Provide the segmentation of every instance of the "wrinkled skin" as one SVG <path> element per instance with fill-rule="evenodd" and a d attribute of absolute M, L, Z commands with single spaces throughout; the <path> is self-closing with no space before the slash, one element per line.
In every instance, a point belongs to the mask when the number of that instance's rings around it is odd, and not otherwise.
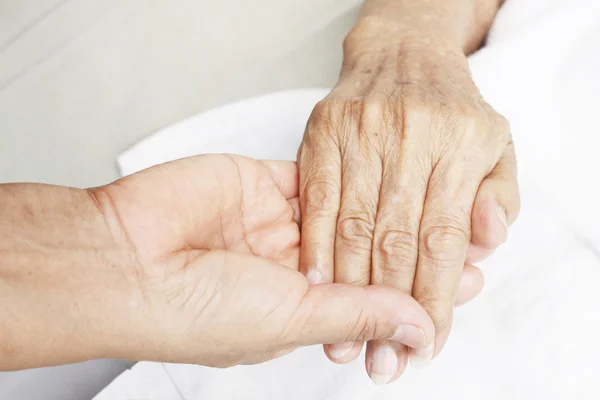
<path fill-rule="evenodd" d="M 124 238 L 132 248 L 133 268 L 125 275 L 136 277 L 137 296 L 131 302 L 139 305 L 139 313 L 145 322 L 142 327 L 132 326 L 129 333 L 132 343 L 120 347 L 135 350 L 134 354 L 112 355 L 132 358 L 191 363 L 220 367 L 266 361 L 305 345 L 392 338 L 397 342 L 416 348 L 423 347 L 433 340 L 433 324 L 424 309 L 408 295 L 394 288 L 378 286 L 363 288 L 350 285 L 321 285 L 310 287 L 305 276 L 298 272 L 300 237 L 298 199 L 298 175 L 295 162 L 262 162 L 238 156 L 210 155 L 180 160 L 146 170 L 91 192 L 116 236 Z M 468 301 L 481 289 L 478 270 L 465 271 L 463 298 Z"/>
<path fill-rule="evenodd" d="M 380 284 L 390 285 L 412 295 L 427 311 L 435 323 L 436 333 L 435 345 L 411 352 L 411 360 L 417 365 L 426 363 L 441 350 L 448 336 L 461 273 L 465 265 L 485 258 L 506 239 L 507 227 L 517 217 L 519 205 L 515 155 L 508 122 L 484 101 L 471 78 L 466 59 L 462 52 L 443 43 L 408 38 L 387 57 L 385 48 L 374 54 L 367 52 L 350 56 L 354 39 L 351 33 L 345 45 L 345 61 L 339 82 L 329 95 L 316 106 L 310 118 L 298 156 L 300 175 L 300 201 L 303 218 L 302 231 L 301 268 L 312 283 L 335 282 L 359 285 Z M 401 344 L 377 341 L 368 344 L 366 365 L 371 374 L 384 363 L 374 360 L 394 351 L 398 358 L 394 373 L 385 372 L 387 381 L 395 380 L 406 367 L 408 352 Z M 357 356 L 363 344 L 357 343 L 352 347 L 347 344 L 326 347 L 329 357 L 338 362 L 347 362 Z"/>

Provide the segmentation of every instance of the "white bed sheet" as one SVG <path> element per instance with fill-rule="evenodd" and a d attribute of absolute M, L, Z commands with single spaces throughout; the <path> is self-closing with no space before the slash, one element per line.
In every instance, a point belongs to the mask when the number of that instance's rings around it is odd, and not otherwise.
<path fill-rule="evenodd" d="M 400 381 L 382 388 L 371 385 L 361 361 L 338 367 L 325 359 L 320 348 L 309 348 L 263 365 L 222 370 L 186 365 L 164 365 L 149 372 L 147 363 L 141 363 L 102 392 L 96 399 L 136 397 L 135 387 L 151 388 L 154 383 L 169 381 L 174 392 L 145 399 L 398 399 L 422 400 L 451 399 L 600 399 L 596 362 L 600 352 L 600 207 L 600 170 L 597 154 L 600 149 L 600 120 L 597 115 L 600 104 L 600 4 L 594 0 L 564 1 L 510 0 L 500 13 L 490 35 L 489 45 L 470 59 L 473 75 L 485 98 L 510 120 L 519 158 L 522 195 L 522 215 L 511 229 L 509 241 L 483 267 L 487 284 L 479 299 L 457 311 L 453 332 L 444 352 L 426 370 L 408 370 Z M 235 152 L 258 158 L 293 159 L 312 105 L 326 94 L 326 88 L 277 93 L 232 104 L 200 115 L 160 131 L 121 155 L 118 161 L 123 175 L 172 159 L 207 152 Z"/>

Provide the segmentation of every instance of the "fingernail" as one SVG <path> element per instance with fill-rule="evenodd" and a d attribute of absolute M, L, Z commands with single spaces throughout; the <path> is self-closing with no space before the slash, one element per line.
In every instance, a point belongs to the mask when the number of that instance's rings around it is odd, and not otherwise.
<path fill-rule="evenodd" d="M 319 269 L 314 268 L 307 272 L 307 278 L 310 285 L 315 285 L 319 284 L 323 282 L 323 276 Z"/>
<path fill-rule="evenodd" d="M 388 383 L 396 373 L 398 369 L 398 358 L 394 349 L 388 345 L 380 347 L 373 353 L 371 367 L 369 373 L 370 377 L 374 384 L 379 385 L 384 385 Z"/>
<path fill-rule="evenodd" d="M 496 208 L 496 214 L 503 226 L 506 231 L 508 228 L 507 221 L 507 217 L 505 212 L 504 209 L 498 206 Z"/>
<path fill-rule="evenodd" d="M 434 351 L 435 344 L 433 342 L 427 346 L 420 348 L 415 348 L 411 350 L 409 357 L 411 366 L 416 369 L 422 368 L 428 365 L 432 359 Z"/>
<path fill-rule="evenodd" d="M 354 346 L 354 342 L 346 342 L 344 343 L 331 345 L 328 350 L 328 353 L 330 357 L 335 359 L 339 359 L 347 355 L 352 350 Z"/>
<path fill-rule="evenodd" d="M 496 240 L 499 245 L 505 242 L 507 238 L 508 230 L 507 221 L 507 217 L 505 211 L 501 207 L 497 206 L 496 209 L 496 215 L 502 226 L 502 228 L 496 228 Z"/>
<path fill-rule="evenodd" d="M 414 325 L 406 324 L 405 325 L 401 325 L 390 339 L 390 340 L 400 342 L 410 347 L 416 348 L 420 348 L 425 344 L 426 340 L 425 333 L 423 329 Z"/>

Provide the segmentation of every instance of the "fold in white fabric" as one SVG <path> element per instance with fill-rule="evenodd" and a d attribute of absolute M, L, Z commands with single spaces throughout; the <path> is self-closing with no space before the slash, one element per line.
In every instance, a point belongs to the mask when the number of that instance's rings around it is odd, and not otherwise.
<path fill-rule="evenodd" d="M 408 370 L 398 382 L 382 388 L 371 385 L 360 360 L 345 366 L 335 365 L 326 360 L 320 348 L 308 348 L 262 365 L 221 370 L 185 365 L 164 365 L 164 369 L 148 369 L 144 362 L 109 386 L 98 399 L 115 398 L 120 393 L 135 397 L 132 388 L 169 379 L 176 390 L 175 399 L 283 399 L 290 400 L 403 399 L 418 400 L 455 399 L 467 400 L 546 399 L 600 399 L 596 362 L 600 354 L 600 206 L 600 168 L 597 154 L 600 148 L 600 3 L 594 0 L 565 1 L 511 0 L 502 9 L 490 33 L 488 45 L 470 58 L 473 76 L 487 101 L 509 119 L 517 148 L 522 196 L 521 217 L 509 232 L 509 240 L 483 267 L 487 285 L 478 300 L 457 310 L 452 335 L 442 354 L 425 370 Z M 294 159 L 309 114 L 314 104 L 328 92 L 324 88 L 277 93 L 246 100 L 198 115 L 156 133 L 121 155 L 118 160 L 123 175 L 169 160 L 202 153 L 230 152 L 265 159 Z"/>

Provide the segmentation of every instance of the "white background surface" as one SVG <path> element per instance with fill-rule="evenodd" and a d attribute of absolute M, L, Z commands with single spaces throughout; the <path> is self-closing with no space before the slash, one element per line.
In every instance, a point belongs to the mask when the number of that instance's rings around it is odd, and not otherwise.
<path fill-rule="evenodd" d="M 241 98 L 280 89 L 332 85 L 337 77 L 343 37 L 352 24 L 359 0 L 178 0 L 0 0 L 0 182 L 29 181 L 86 187 L 103 184 L 118 178 L 115 160 L 117 155 L 147 135 L 176 121 L 217 105 Z M 97 361 L 74 366 L 13 373 L 0 373 L 0 399 L 89 399 L 129 364 L 121 362 Z"/>

